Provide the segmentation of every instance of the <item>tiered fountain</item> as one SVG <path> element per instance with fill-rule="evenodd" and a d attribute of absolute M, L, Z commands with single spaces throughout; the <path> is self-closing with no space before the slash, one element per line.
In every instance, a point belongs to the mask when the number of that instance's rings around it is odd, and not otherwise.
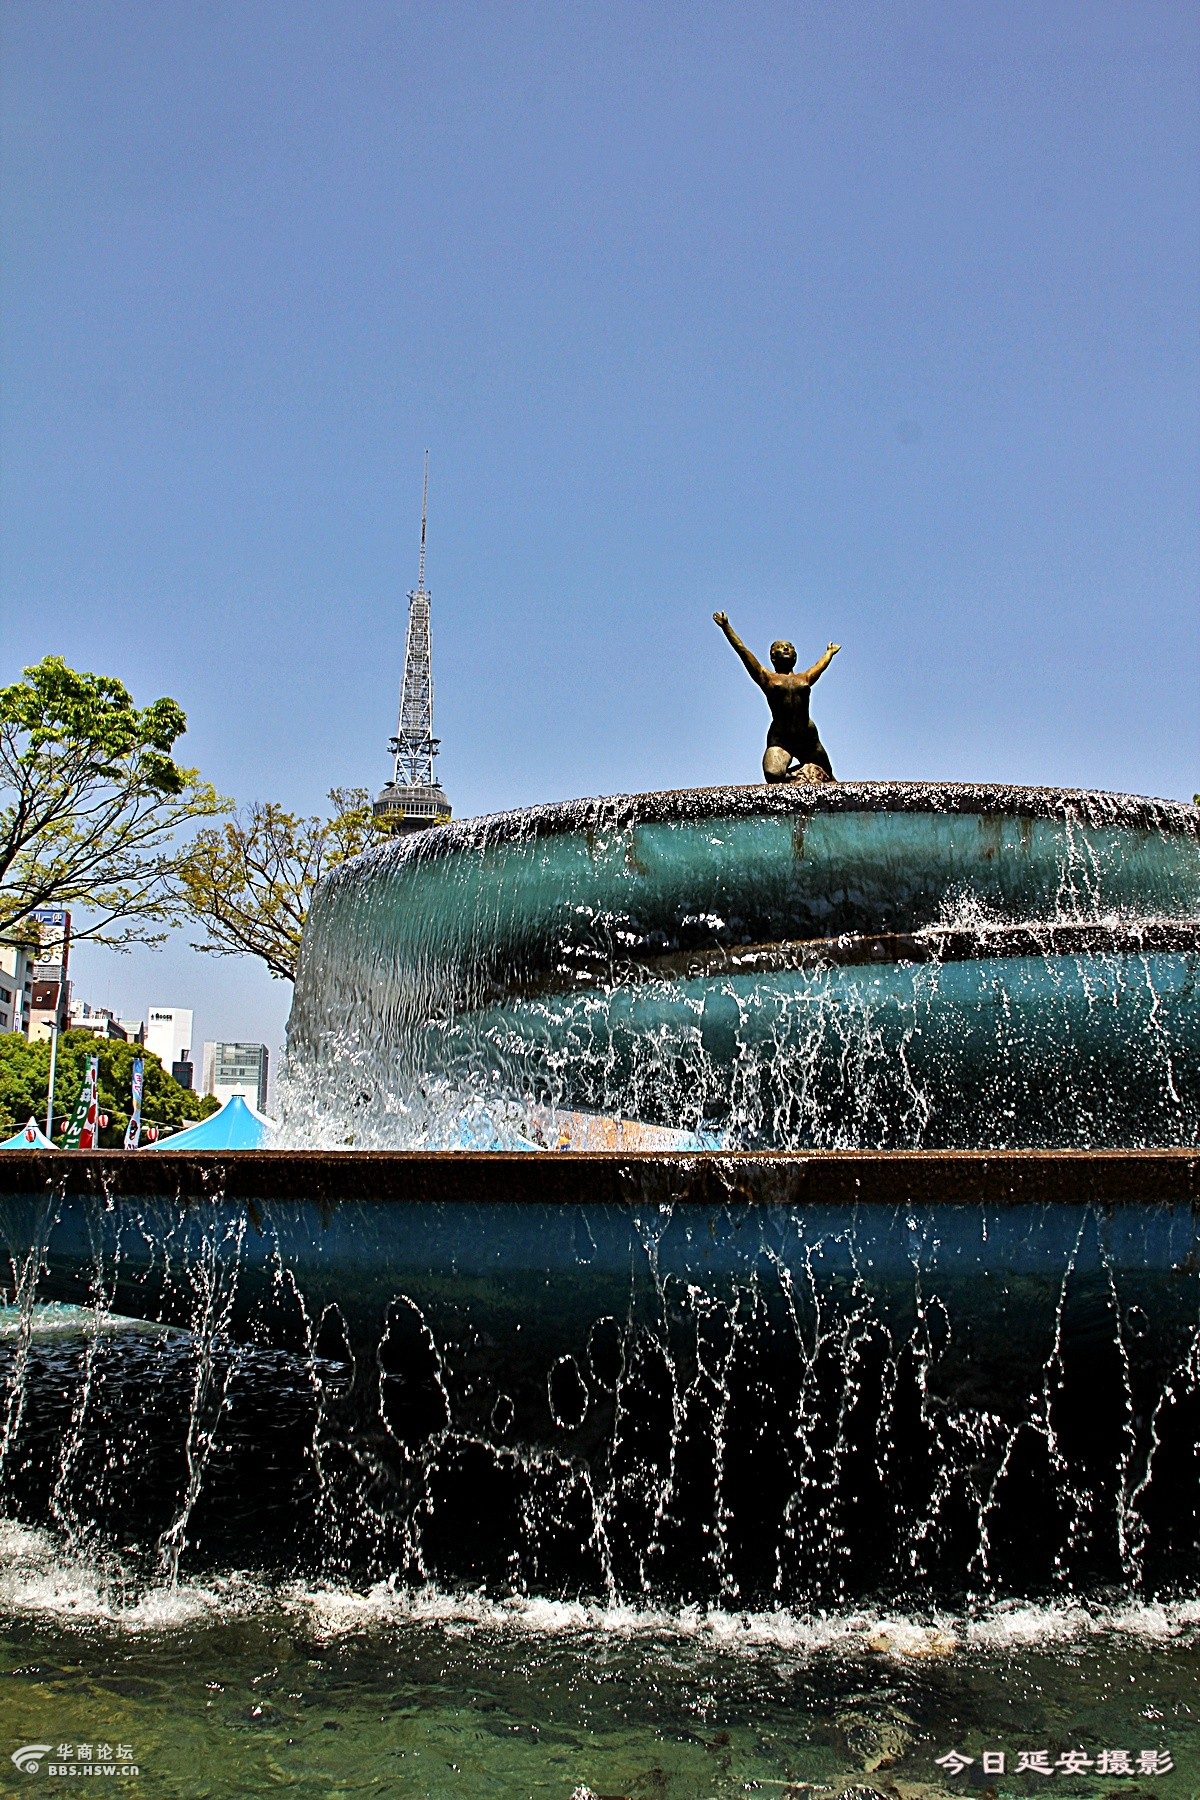
<path fill-rule="evenodd" d="M 1041 789 L 852 783 L 707 790 L 592 801 L 445 825 L 367 854 L 323 882 L 312 906 L 289 1033 L 288 1151 L 151 1157 L 10 1155 L 0 1165 L 11 1302 L 69 1301 L 188 1327 L 196 1377 L 181 1417 L 183 1455 L 159 1541 L 193 1544 L 221 1491 L 204 1448 L 220 1441 L 219 1374 L 246 1341 L 286 1353 L 308 1384 L 304 1452 L 327 1559 L 339 1565 L 553 1591 L 813 1599 L 870 1591 L 1178 1574 L 1196 1557 L 1194 1453 L 1200 1427 L 1200 813 L 1182 804 Z M 537 1122 L 586 1113 L 682 1133 L 707 1149 L 594 1155 L 453 1146 L 528 1144 Z M 35 1493 L 25 1366 L 16 1357 L 1 1452 Z M 112 1443 L 121 1426 L 92 1397 L 76 1423 Z"/>

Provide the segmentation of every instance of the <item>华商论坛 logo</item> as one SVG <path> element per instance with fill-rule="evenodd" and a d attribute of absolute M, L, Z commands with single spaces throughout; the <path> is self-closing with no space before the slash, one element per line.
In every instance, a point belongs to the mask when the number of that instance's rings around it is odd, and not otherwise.
<path fill-rule="evenodd" d="M 26 1773 L 35 1774 L 39 1772 L 41 1760 L 52 1748 L 51 1744 L 39 1743 L 25 1744 L 11 1755 L 11 1760 L 16 1767 Z"/>

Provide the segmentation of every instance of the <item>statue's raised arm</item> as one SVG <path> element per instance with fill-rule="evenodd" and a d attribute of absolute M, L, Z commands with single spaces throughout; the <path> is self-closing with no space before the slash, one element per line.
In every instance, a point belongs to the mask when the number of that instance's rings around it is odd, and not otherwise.
<path fill-rule="evenodd" d="M 810 684 L 814 683 L 828 667 L 834 656 L 840 651 L 841 645 L 830 642 L 824 654 L 805 672 L 803 679 Z"/>
<path fill-rule="evenodd" d="M 718 611 L 713 614 L 714 621 L 721 629 L 729 642 L 739 656 L 751 677 L 765 690 L 768 684 L 767 672 L 755 656 L 742 641 L 733 629 L 725 613 Z"/>

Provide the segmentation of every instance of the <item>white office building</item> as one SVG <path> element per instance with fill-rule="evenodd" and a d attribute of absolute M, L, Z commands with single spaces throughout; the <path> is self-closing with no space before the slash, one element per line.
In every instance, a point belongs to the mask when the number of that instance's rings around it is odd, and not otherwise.
<path fill-rule="evenodd" d="M 202 1087 L 204 1093 L 214 1095 L 222 1104 L 234 1095 L 239 1095 L 260 1112 L 265 1113 L 267 1106 L 268 1080 L 268 1050 L 264 1044 L 205 1042 L 203 1056 Z"/>
<path fill-rule="evenodd" d="M 174 1065 L 188 1059 L 192 1043 L 193 1009 L 151 1005 L 147 1013 L 144 1043 L 147 1051 L 157 1055 L 164 1069 L 170 1073 Z"/>
<path fill-rule="evenodd" d="M 143 1022 L 118 1018 L 111 1009 L 104 1007 L 95 1008 L 86 1002 L 77 1002 L 73 998 L 69 1022 L 70 1029 L 87 1031 L 96 1037 L 138 1043 L 143 1043 L 145 1028 Z"/>
<path fill-rule="evenodd" d="M 32 1002 L 34 963 L 33 955 L 25 948 L 12 943 L 0 942 L 0 1033 L 16 1033 L 25 1031 Z"/>

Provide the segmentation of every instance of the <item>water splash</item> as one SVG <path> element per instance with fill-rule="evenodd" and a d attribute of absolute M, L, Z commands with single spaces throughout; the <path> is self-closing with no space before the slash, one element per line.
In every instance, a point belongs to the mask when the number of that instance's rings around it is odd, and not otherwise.
<path fill-rule="evenodd" d="M 299 1256 L 294 1202 L 260 1204 L 254 1226 L 219 1196 L 175 1228 L 175 1258 L 157 1290 L 159 1310 L 190 1331 L 117 1334 L 108 1322 L 126 1295 L 147 1295 L 148 1266 L 135 1252 L 172 1236 L 141 1207 L 103 1239 L 75 1339 L 55 1323 L 0 1344 L 0 1365 L 20 1394 L 0 1492 L 32 1522 L 48 1518 L 79 1552 L 132 1544 L 160 1576 L 274 1558 L 331 1577 L 598 1599 L 605 1604 L 844 1607 L 865 1597 L 941 1604 L 955 1596 L 1153 1591 L 1196 1575 L 1196 1447 L 1200 1437 L 1200 1275 L 1195 1222 L 1187 1208 L 1062 1206 L 678 1206 L 665 1189 L 624 1207 L 406 1205 L 389 1213 L 399 1237 L 359 1243 L 356 1281 L 333 1300 L 318 1258 L 323 1237 L 333 1261 L 380 1215 L 360 1208 L 301 1227 L 317 1258 Z"/>
<path fill-rule="evenodd" d="M 768 1650 L 799 1659 L 831 1652 L 904 1661 L 954 1654 L 1072 1646 L 1115 1634 L 1149 1645 L 1194 1642 L 1200 1633 L 1200 1598 L 1187 1595 L 1159 1602 L 1129 1600 L 983 1601 L 966 1612 L 935 1608 L 904 1612 L 864 1606 L 808 1613 L 779 1608 L 761 1612 L 696 1605 L 673 1608 L 516 1595 L 498 1599 L 477 1591 L 404 1586 L 393 1577 L 361 1587 L 339 1586 L 329 1581 L 269 1580 L 234 1571 L 186 1581 L 147 1580 L 144 1571 L 67 1552 L 51 1532 L 0 1518 L 0 1611 L 10 1618 L 47 1621 L 79 1633 L 114 1624 L 130 1635 L 189 1631 L 199 1624 L 274 1615 L 290 1622 L 293 1631 L 321 1644 L 366 1634 L 385 1634 L 412 1624 L 442 1627 L 457 1635 L 696 1642 L 718 1649 Z"/>
<path fill-rule="evenodd" d="M 283 1084 L 284 1144 L 461 1147 L 464 1132 L 499 1146 L 527 1140 L 533 1113 L 582 1110 L 684 1129 L 732 1147 L 785 1149 L 1139 1145 L 1200 1142 L 1200 851 L 1196 808 L 1119 797 L 1015 789 L 864 783 L 817 790 L 735 789 L 585 802 L 451 825 L 376 851 L 335 872 L 315 895 L 289 1030 L 289 1068 Z"/>
<path fill-rule="evenodd" d="M 683 1205 L 689 1160 L 660 1157 L 624 1200 L 545 1199 L 546 1181 L 470 1204 L 374 1191 L 268 1195 L 251 1211 L 215 1186 L 202 1197 L 5 1199 L 12 1333 L 1 1341 L 0 1502 L 26 1524 L 53 1523 L 64 1552 L 150 1594 L 249 1567 L 259 1579 L 399 1596 L 482 1594 L 481 1607 L 564 1605 L 573 1617 L 844 1618 L 861 1605 L 885 1637 L 904 1620 L 991 1616 L 1012 1596 L 1070 1612 L 1082 1594 L 1130 1607 L 1196 1583 L 1200 1418 L 1200 1255 L 1191 1211 L 1121 1196 L 1112 1204 L 799 1203 L 770 1158 L 746 1190 L 738 1159 L 712 1159 L 713 1193 Z M 285 1114 L 291 1143 L 410 1145 L 528 1142 L 538 1121 L 576 1107 L 770 1149 L 1200 1142 L 1199 866 L 1195 808 L 1039 791 L 850 785 L 807 795 L 748 789 L 598 802 L 437 829 L 342 868 L 316 895 L 293 1012 Z M 85 1300 L 79 1336 L 43 1328 L 45 1299 Z M 111 1330 L 123 1306 L 176 1327 L 153 1336 Z"/>

